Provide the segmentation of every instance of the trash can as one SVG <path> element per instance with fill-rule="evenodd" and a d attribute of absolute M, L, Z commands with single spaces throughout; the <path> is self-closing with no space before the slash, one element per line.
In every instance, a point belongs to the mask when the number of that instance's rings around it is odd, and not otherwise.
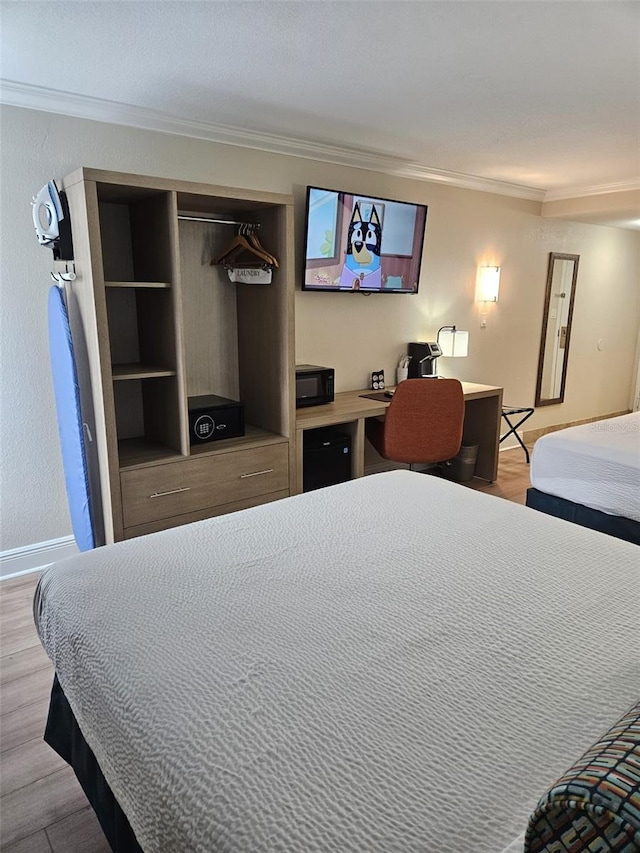
<path fill-rule="evenodd" d="M 446 470 L 448 478 L 459 483 L 469 482 L 473 478 L 474 474 L 479 446 L 478 444 L 463 444 L 457 456 L 452 459 Z"/>

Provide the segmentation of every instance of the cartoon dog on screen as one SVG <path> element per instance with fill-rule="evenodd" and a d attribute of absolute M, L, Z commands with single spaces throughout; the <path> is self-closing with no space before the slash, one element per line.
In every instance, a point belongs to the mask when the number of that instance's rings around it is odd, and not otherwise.
<path fill-rule="evenodd" d="M 382 285 L 380 261 L 380 257 L 382 234 L 382 227 L 375 205 L 372 206 L 368 222 L 363 219 L 359 203 L 356 202 L 349 226 L 347 241 L 346 258 L 340 279 L 340 287 L 344 289 L 379 289 Z"/>

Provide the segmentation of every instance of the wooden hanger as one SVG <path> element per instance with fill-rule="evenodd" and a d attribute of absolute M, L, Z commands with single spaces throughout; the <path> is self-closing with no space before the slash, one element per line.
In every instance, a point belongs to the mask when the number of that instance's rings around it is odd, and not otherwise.
<path fill-rule="evenodd" d="M 279 266 L 276 259 L 270 254 L 266 252 L 257 239 L 255 243 L 251 242 L 243 233 L 236 234 L 227 248 L 221 255 L 211 261 L 211 265 L 228 264 L 235 260 L 237 256 L 243 252 L 247 252 L 258 258 L 263 262 L 271 266 Z M 240 226 L 241 229 L 245 226 Z"/>
<path fill-rule="evenodd" d="M 229 263 L 233 259 L 242 252 L 247 252 L 259 258 L 265 263 L 272 264 L 272 257 L 264 252 L 251 245 L 243 235 L 235 235 L 227 249 L 219 256 L 211 261 L 212 265 Z"/>
<path fill-rule="evenodd" d="M 272 264 L 275 268 L 279 268 L 279 263 L 277 259 L 262 246 L 257 235 L 254 231 L 250 229 L 248 235 L 249 242 L 257 249 L 267 254 L 272 260 Z"/>

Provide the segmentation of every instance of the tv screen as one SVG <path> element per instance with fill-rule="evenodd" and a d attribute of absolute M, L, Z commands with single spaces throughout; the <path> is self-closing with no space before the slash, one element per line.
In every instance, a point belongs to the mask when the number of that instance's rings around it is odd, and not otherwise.
<path fill-rule="evenodd" d="M 427 206 L 313 187 L 307 187 L 305 233 L 305 263 L 302 290 L 342 292 L 417 293 L 427 213 Z"/>

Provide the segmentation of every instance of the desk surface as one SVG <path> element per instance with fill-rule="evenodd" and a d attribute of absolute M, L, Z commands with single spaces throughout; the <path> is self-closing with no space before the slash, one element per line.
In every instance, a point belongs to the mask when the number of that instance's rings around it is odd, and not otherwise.
<path fill-rule="evenodd" d="M 383 416 L 392 398 L 380 402 L 360 395 L 372 392 L 365 389 L 337 393 L 333 403 L 300 409 L 296 413 L 295 485 L 293 493 L 301 492 L 303 485 L 303 434 L 305 430 L 340 424 L 352 435 L 352 477 L 359 477 L 365 474 L 365 422 L 367 418 Z M 478 457 L 476 465 L 476 476 L 494 482 L 497 476 L 502 396 L 502 387 L 462 382 L 465 404 L 464 441 L 479 445 Z"/>
<path fill-rule="evenodd" d="M 301 409 L 296 411 L 296 428 L 305 430 L 317 427 L 337 424 L 359 419 L 384 415 L 391 398 L 383 402 L 361 397 L 362 394 L 372 393 L 370 389 L 361 389 L 353 391 L 340 392 L 335 395 L 335 402 Z M 473 383 L 462 382 L 465 401 L 502 395 L 502 388 L 498 387 Z"/>

